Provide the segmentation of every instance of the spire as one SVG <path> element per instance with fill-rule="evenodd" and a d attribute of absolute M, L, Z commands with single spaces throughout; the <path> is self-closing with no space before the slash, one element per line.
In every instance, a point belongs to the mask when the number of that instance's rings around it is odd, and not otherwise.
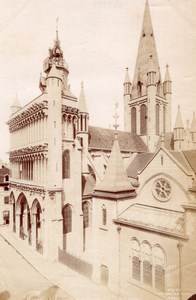
<path fill-rule="evenodd" d="M 119 117 L 117 113 L 118 103 L 116 103 L 115 106 L 115 113 L 114 117 L 115 123 L 113 126 L 115 129 L 115 134 L 114 141 L 111 153 L 105 175 L 102 181 L 95 189 L 100 191 L 111 192 L 115 193 L 116 192 L 130 191 L 134 191 L 134 189 L 131 184 L 130 180 L 128 179 L 127 174 L 124 168 L 123 161 L 118 141 L 118 134 L 117 130 L 119 126 L 117 122 L 118 117 Z"/>
<path fill-rule="evenodd" d="M 81 89 L 79 99 L 79 111 L 83 113 L 88 113 L 87 108 L 86 102 L 86 98 L 85 96 L 83 82 L 81 82 Z"/>
<path fill-rule="evenodd" d="M 154 72 L 156 72 L 156 69 L 154 64 L 153 55 L 150 55 L 148 65 L 148 69 L 147 73 Z"/>
<path fill-rule="evenodd" d="M 143 22 L 140 39 L 136 63 L 134 76 L 133 83 L 133 87 L 132 92 L 133 98 L 136 98 L 138 94 L 137 92 L 138 76 L 138 70 L 140 70 L 140 76 L 141 76 L 143 80 L 143 84 L 146 85 L 147 81 L 147 74 L 148 70 L 149 58 L 152 54 L 153 57 L 155 72 L 158 73 L 158 69 L 159 65 L 158 58 L 155 41 L 153 30 L 148 1 L 146 1 L 145 9 L 144 13 Z"/>
<path fill-rule="evenodd" d="M 11 108 L 11 112 L 12 114 L 16 112 L 21 109 L 21 107 L 18 97 L 17 93 L 16 92 L 16 96 L 12 104 Z"/>
<path fill-rule="evenodd" d="M 169 72 L 169 66 L 167 63 L 166 68 L 165 78 L 164 82 L 166 82 L 171 81 L 171 80 Z"/>
<path fill-rule="evenodd" d="M 123 161 L 121 154 L 117 136 L 116 136 L 114 140 L 114 141 L 111 153 L 106 171 L 104 177 L 102 181 L 95 189 L 95 190 L 108 192 L 114 192 L 112 193 L 118 192 L 129 191 L 134 190 L 129 179 L 128 178 L 126 172 L 124 168 Z"/>
<path fill-rule="evenodd" d="M 130 79 L 128 70 L 130 69 L 126 68 L 125 78 L 124 83 L 130 83 Z"/>
<path fill-rule="evenodd" d="M 180 105 L 178 105 L 178 110 L 176 120 L 174 127 L 174 129 L 179 128 L 184 128 L 183 122 L 182 121 L 180 109 Z"/>
<path fill-rule="evenodd" d="M 193 112 L 193 117 L 190 130 L 192 134 L 193 133 L 196 133 L 196 119 L 195 112 Z"/>
<path fill-rule="evenodd" d="M 60 73 L 57 69 L 55 64 L 53 64 L 51 69 L 49 73 L 47 78 L 51 77 L 55 77 L 56 78 L 61 79 Z"/>

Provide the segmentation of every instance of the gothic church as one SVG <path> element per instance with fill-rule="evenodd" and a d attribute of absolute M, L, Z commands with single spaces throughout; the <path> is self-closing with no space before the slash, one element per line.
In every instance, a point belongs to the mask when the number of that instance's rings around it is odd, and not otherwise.
<path fill-rule="evenodd" d="M 167 65 L 164 81 L 162 81 L 148 1 L 146 1 L 143 21 L 133 81 L 131 82 L 127 68 L 124 83 L 124 121 L 125 131 L 117 131 L 117 123 L 114 130 L 89 126 L 89 115 L 83 85 L 78 99 L 73 94 L 68 83 L 69 69 L 64 57 L 57 31 L 54 44 L 43 64 L 45 76 L 41 76 L 39 86 L 42 93 L 22 108 L 17 98 L 11 108 L 11 115 L 8 122 L 10 134 L 10 149 L 9 154 L 12 173 L 10 180 L 10 202 L 11 216 L 10 225 L 14 235 L 24 243 L 48 259 L 57 260 L 98 283 L 106 285 L 109 289 L 129 300 L 133 295 L 139 299 L 170 299 L 174 293 L 177 299 L 187 299 L 187 295 L 195 293 L 196 279 L 196 146 L 196 119 L 194 113 L 191 125 L 184 128 L 179 107 L 173 132 L 171 126 L 172 83 Z"/>

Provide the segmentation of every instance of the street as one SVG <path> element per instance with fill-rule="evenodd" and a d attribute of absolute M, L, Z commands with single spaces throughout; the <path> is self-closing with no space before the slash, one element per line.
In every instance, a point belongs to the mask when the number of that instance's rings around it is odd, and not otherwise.
<path fill-rule="evenodd" d="M 71 300 L 72 298 L 70 297 L 51 282 L 42 276 L 24 259 L 18 254 L 14 248 L 10 245 L 0 236 L 0 300 L 37 300 Z"/>

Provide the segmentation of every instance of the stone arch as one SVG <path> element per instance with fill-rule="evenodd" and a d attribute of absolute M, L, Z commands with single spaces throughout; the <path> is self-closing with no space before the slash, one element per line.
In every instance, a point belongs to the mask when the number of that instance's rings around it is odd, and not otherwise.
<path fill-rule="evenodd" d="M 33 222 L 32 223 L 32 236 L 34 243 L 35 241 L 36 250 L 42 253 L 43 251 L 42 231 L 42 210 L 40 202 L 39 203 L 38 199 L 35 199 L 32 204 L 31 210 Z"/>
<path fill-rule="evenodd" d="M 11 204 L 13 205 L 12 210 L 12 220 L 13 228 L 13 232 L 16 232 L 16 204 L 15 197 L 13 191 L 10 193 L 9 199 L 10 197 L 10 202 L 9 200 L 10 204 Z"/>
<path fill-rule="evenodd" d="M 19 234 L 20 238 L 24 240 L 28 238 L 29 244 L 31 244 L 31 218 L 29 206 L 26 196 L 25 197 L 24 193 L 20 193 L 20 194 L 18 197 L 16 204 L 16 210 L 17 218 L 19 218 L 18 222 L 19 230 Z"/>
<path fill-rule="evenodd" d="M 140 107 L 140 134 L 143 135 L 147 134 L 147 106 L 144 104 L 143 103 Z"/>
<path fill-rule="evenodd" d="M 73 216 L 73 206 L 71 204 L 67 203 L 63 206 L 62 210 L 63 222 L 62 221 L 63 229 L 63 249 L 67 250 L 67 235 L 71 233 L 72 232 Z"/>
<path fill-rule="evenodd" d="M 137 131 L 137 111 L 135 107 L 132 107 L 131 110 L 131 131 L 132 133 L 136 133 Z"/>

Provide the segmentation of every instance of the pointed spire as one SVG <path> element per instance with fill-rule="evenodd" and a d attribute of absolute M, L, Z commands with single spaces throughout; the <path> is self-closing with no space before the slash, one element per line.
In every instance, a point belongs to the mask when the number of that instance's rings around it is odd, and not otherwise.
<path fill-rule="evenodd" d="M 83 113 L 88 113 L 87 108 L 86 102 L 86 98 L 85 96 L 83 82 L 81 82 L 81 89 L 79 99 L 79 111 Z"/>
<path fill-rule="evenodd" d="M 107 168 L 103 179 L 99 185 L 95 188 L 95 190 L 100 191 L 110 192 L 114 193 L 117 192 L 130 191 L 134 191 L 134 189 L 132 186 L 130 181 L 127 176 L 126 172 L 124 168 L 123 162 L 117 137 L 114 140 L 114 141 L 110 157 L 109 159 Z"/>
<path fill-rule="evenodd" d="M 16 92 L 16 96 L 12 104 L 11 109 L 11 114 L 15 113 L 16 112 L 21 109 L 21 105 L 19 101 L 17 93 Z"/>
<path fill-rule="evenodd" d="M 196 119 L 195 112 L 193 112 L 193 117 L 190 130 L 192 134 L 193 133 L 196 133 Z"/>
<path fill-rule="evenodd" d="M 53 63 L 52 67 L 49 73 L 47 78 L 51 77 L 55 77 L 56 78 L 61 79 L 60 73 L 57 69 L 55 63 Z"/>
<path fill-rule="evenodd" d="M 166 70 L 164 82 L 166 82 L 171 81 L 171 80 L 169 72 L 169 65 L 167 64 L 166 66 Z"/>
<path fill-rule="evenodd" d="M 178 110 L 176 120 L 174 127 L 174 129 L 179 128 L 184 128 L 183 122 L 182 121 L 180 109 L 180 105 L 178 105 Z"/>
<path fill-rule="evenodd" d="M 146 85 L 147 81 L 147 75 L 149 64 L 149 58 L 152 54 L 153 57 L 155 72 L 158 73 L 158 69 L 159 65 L 158 58 L 155 41 L 153 30 L 148 1 L 146 1 L 146 3 L 144 13 L 143 22 L 140 39 L 135 69 L 132 92 L 133 98 L 136 98 L 138 94 L 137 90 L 138 78 L 138 70 L 140 70 L 140 76 L 141 76 L 143 80 L 143 84 Z"/>
<path fill-rule="evenodd" d="M 126 70 L 124 83 L 130 83 L 130 82 L 129 71 L 128 73 L 129 69 L 127 67 Z"/>

